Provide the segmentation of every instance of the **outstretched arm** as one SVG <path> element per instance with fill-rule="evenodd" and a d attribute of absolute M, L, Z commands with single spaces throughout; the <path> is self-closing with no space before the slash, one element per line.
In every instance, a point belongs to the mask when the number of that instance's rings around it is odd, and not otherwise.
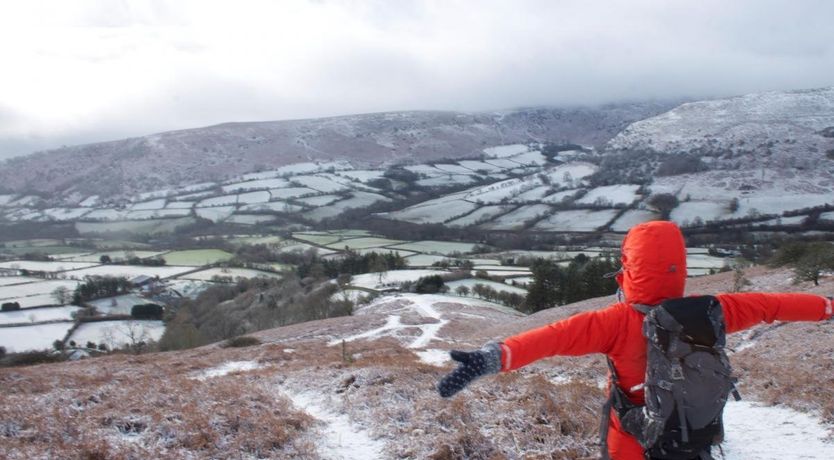
<path fill-rule="evenodd" d="M 580 355 L 598 352 L 607 353 L 613 346 L 623 322 L 623 309 L 615 305 L 605 309 L 582 313 L 560 321 L 510 337 L 500 343 L 491 342 L 479 350 L 471 352 L 451 351 L 451 357 L 460 364 L 455 370 L 441 379 L 437 387 L 439 393 L 444 397 L 452 396 L 473 381 L 485 375 L 516 369 L 539 359 L 556 355 Z"/>
<path fill-rule="evenodd" d="M 594 353 L 608 353 L 613 347 L 625 320 L 624 309 L 621 305 L 615 304 L 604 309 L 581 313 L 560 321 L 507 338 L 502 344 L 502 371 L 517 369 L 542 358 L 558 355 L 576 356 Z"/>
<path fill-rule="evenodd" d="M 754 326 L 763 322 L 784 321 L 819 321 L 831 318 L 832 314 L 832 304 L 830 299 L 817 295 L 797 293 L 741 293 L 739 294 L 721 294 L 716 296 L 723 307 L 725 320 L 728 333 L 737 332 Z"/>

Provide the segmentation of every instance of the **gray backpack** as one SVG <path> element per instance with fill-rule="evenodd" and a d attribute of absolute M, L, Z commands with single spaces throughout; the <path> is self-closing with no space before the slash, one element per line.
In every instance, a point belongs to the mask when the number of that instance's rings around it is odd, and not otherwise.
<path fill-rule="evenodd" d="M 613 384 L 604 419 L 613 407 L 619 417 L 624 430 L 635 436 L 645 450 L 647 458 L 673 460 L 711 459 L 711 446 L 723 441 L 723 410 L 730 394 L 739 399 L 729 361 L 725 353 L 725 324 L 721 305 L 713 295 L 668 300 L 655 307 L 635 305 L 635 309 L 644 313 L 643 334 L 648 340 L 644 406 L 637 406 L 630 402 L 617 384 L 617 377 L 613 364 L 609 361 Z M 607 451 L 606 437 L 603 433 L 603 449 Z M 607 433 L 607 423 L 603 427 Z"/>

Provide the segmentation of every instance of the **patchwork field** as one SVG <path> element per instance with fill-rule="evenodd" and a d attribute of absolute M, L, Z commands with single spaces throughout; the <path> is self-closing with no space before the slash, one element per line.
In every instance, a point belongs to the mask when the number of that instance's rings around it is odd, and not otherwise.
<path fill-rule="evenodd" d="M 19 324 L 44 322 L 53 321 L 71 321 L 74 313 L 80 309 L 80 307 L 72 306 L 63 306 L 59 307 L 37 308 L 27 308 L 16 311 L 0 312 L 0 325 Z"/>
<path fill-rule="evenodd" d="M 200 249 L 196 250 L 186 250 L 169 252 L 164 255 L 167 265 L 197 266 L 208 265 L 229 260 L 233 258 L 233 254 L 217 249 Z"/>
<path fill-rule="evenodd" d="M 83 323 L 73 332 L 70 339 L 81 345 L 91 342 L 98 344 L 104 343 L 109 349 L 122 347 L 126 345 L 132 345 L 141 342 L 158 341 L 164 332 L 165 327 L 163 321 L 147 320 L 136 320 L 134 321 L 106 321 Z"/>
<path fill-rule="evenodd" d="M 58 322 L 45 324 L 15 327 L 0 327 L 0 341 L 9 353 L 30 351 L 37 350 L 49 350 L 53 348 L 54 341 L 63 339 L 72 326 L 73 322 Z"/>
<path fill-rule="evenodd" d="M 203 281 L 211 281 L 216 277 L 226 278 L 227 277 L 234 279 L 241 278 L 256 278 L 260 277 L 271 278 L 281 278 L 280 274 L 252 269 L 240 268 L 210 268 L 205 270 L 200 271 L 181 276 L 180 279 L 196 280 Z"/>

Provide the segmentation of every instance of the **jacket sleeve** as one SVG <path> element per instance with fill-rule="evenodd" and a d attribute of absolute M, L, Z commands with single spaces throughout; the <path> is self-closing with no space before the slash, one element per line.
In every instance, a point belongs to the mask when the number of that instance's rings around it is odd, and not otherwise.
<path fill-rule="evenodd" d="M 623 309 L 618 309 L 616 304 L 604 309 L 581 313 L 560 321 L 507 338 L 502 342 L 502 371 L 517 369 L 540 359 L 556 355 L 569 355 L 574 356 L 595 353 L 608 353 L 612 348 L 625 322 L 621 320 Z"/>
<path fill-rule="evenodd" d="M 820 321 L 832 317 L 832 304 L 828 298 L 816 295 L 797 293 L 741 293 L 739 294 L 721 294 L 717 297 L 722 306 L 728 333 L 737 332 L 764 322 L 771 323 L 775 321 Z"/>

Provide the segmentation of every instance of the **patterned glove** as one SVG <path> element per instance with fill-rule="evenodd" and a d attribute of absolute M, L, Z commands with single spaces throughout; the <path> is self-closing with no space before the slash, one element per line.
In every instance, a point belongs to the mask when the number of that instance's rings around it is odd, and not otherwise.
<path fill-rule="evenodd" d="M 441 379 L 437 386 L 437 390 L 442 397 L 447 398 L 457 393 L 473 381 L 480 377 L 485 375 L 498 373 L 501 369 L 501 356 L 502 352 L 501 347 L 498 343 L 490 342 L 479 350 L 471 352 L 466 352 L 454 350 L 450 352 L 451 358 L 460 363 L 455 370 Z"/>

